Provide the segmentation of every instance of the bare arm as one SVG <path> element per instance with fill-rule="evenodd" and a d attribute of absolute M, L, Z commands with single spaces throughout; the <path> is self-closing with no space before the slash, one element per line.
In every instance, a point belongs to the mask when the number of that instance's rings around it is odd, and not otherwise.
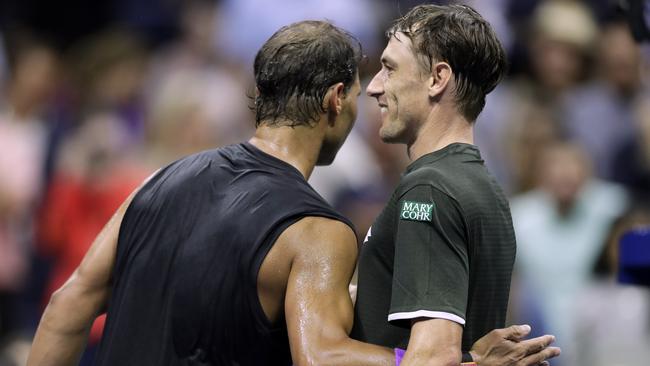
<path fill-rule="evenodd" d="M 546 360 L 560 355 L 560 349 L 556 347 L 549 347 L 555 338 L 550 335 L 529 339 L 522 339 L 531 332 L 529 326 L 519 326 L 515 325 L 504 329 L 495 329 L 474 343 L 470 352 L 475 362 L 481 366 L 525 366 L 548 365 Z M 408 348 L 401 365 L 458 365 L 460 358 L 460 343 L 462 335 L 462 330 L 458 324 L 444 319 L 431 319 L 413 322 Z"/>
<path fill-rule="evenodd" d="M 275 245 L 286 245 L 292 256 L 292 264 L 287 286 L 285 301 L 285 311 L 292 356 L 295 365 L 395 365 L 394 350 L 351 340 L 348 335 L 352 327 L 353 313 L 348 287 L 356 261 L 356 240 L 350 228 L 340 222 L 321 218 L 307 218 L 293 225 L 282 234 Z M 489 333 L 474 344 L 471 353 L 480 366 L 536 366 L 546 359 L 559 355 L 559 348 L 547 347 L 553 340 L 552 335 L 526 340 L 521 340 L 529 333 L 530 327 L 513 326 L 505 329 L 498 329 Z M 459 324 L 440 319 L 431 319 L 414 323 L 408 349 L 414 355 L 418 349 L 423 355 L 444 350 L 451 356 L 448 361 L 460 362 L 460 346 L 462 331 Z"/>
<path fill-rule="evenodd" d="M 421 319 L 413 321 L 408 346 L 401 365 L 405 366 L 412 365 L 453 366 L 459 365 L 461 361 L 461 356 L 462 326 L 452 321 L 444 319 Z"/>
<path fill-rule="evenodd" d="M 293 258 L 287 286 L 285 302 L 285 312 L 293 361 L 295 365 L 395 365 L 393 350 L 352 340 L 348 335 L 351 329 L 353 320 L 353 310 L 348 288 L 349 283 L 355 267 L 357 251 L 356 239 L 351 229 L 341 222 L 322 218 L 306 218 L 288 228 L 278 240 L 290 247 Z"/>
<path fill-rule="evenodd" d="M 65 284 L 53 294 L 38 327 L 27 363 L 28 366 L 76 365 L 85 345 L 88 333 L 94 320 L 104 309 L 110 293 L 110 280 L 116 253 L 116 248 L 120 225 L 125 212 L 135 193 L 135 191 L 120 207 L 102 230 L 95 240 L 79 266 Z"/>

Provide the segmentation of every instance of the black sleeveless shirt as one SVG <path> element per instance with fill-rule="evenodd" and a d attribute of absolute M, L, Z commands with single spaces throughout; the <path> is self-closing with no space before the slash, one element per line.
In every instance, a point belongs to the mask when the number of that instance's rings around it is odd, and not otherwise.
<path fill-rule="evenodd" d="M 257 276 L 264 258 L 280 234 L 290 225 L 307 216 L 327 217 L 352 225 L 325 202 L 311 187 L 294 167 L 261 151 L 247 142 L 204 152 L 184 158 L 163 169 L 141 188 L 127 210 L 121 225 L 105 330 L 96 360 L 98 365 L 291 365 L 285 322 L 281 320 L 275 325 L 270 324 L 263 311 L 257 295 Z"/>

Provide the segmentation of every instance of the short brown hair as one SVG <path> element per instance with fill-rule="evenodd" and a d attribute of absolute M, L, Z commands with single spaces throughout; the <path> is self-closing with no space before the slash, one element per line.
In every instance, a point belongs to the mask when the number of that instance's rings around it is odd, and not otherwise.
<path fill-rule="evenodd" d="M 485 96 L 495 88 L 506 72 L 507 64 L 505 52 L 490 24 L 477 12 L 469 6 L 459 5 L 419 5 L 410 10 L 407 14 L 395 21 L 387 33 L 387 37 L 394 37 L 397 32 L 402 32 L 412 40 L 415 53 L 422 62 L 422 67 L 429 72 L 435 61 L 445 61 L 451 66 L 456 82 L 455 95 L 461 114 L 470 121 L 475 121 L 485 105 Z"/>

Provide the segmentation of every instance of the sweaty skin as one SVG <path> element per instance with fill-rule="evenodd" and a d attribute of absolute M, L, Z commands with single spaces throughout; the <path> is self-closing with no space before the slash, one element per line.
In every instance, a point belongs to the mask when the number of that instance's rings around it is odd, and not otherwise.
<path fill-rule="evenodd" d="M 284 306 L 293 362 L 297 365 L 394 365 L 393 350 L 356 341 L 347 337 L 353 323 L 353 307 L 348 291 L 348 286 L 356 264 L 357 247 L 354 232 L 346 225 L 338 221 L 324 218 L 308 217 L 289 227 L 278 239 L 263 263 L 258 279 L 258 288 L 264 288 L 269 276 L 273 281 L 278 275 L 283 278 L 276 283 L 286 283 L 286 296 L 284 300 Z M 282 304 L 281 298 L 275 297 L 273 303 Z M 271 299 L 266 298 L 263 304 Z M 275 292 L 277 296 L 283 292 Z"/>
<path fill-rule="evenodd" d="M 348 336 L 353 320 L 353 309 L 348 288 L 356 262 L 357 246 L 355 235 L 348 226 L 338 221 L 315 217 L 306 217 L 286 229 L 280 236 L 266 257 L 258 274 L 258 295 L 267 318 L 273 323 L 285 316 L 294 365 L 395 365 L 393 350 L 352 340 Z M 84 347 L 89 329 L 96 316 L 104 312 L 111 292 L 110 281 L 115 259 L 120 223 L 134 195 L 135 191 L 121 206 L 96 239 L 81 264 L 64 286 L 53 295 L 40 322 L 28 361 L 28 366 L 76 365 Z M 343 94 L 343 83 L 337 83 L 331 87 L 324 99 L 327 110 L 314 127 L 276 127 L 260 126 L 250 142 L 265 152 L 292 165 L 308 178 L 317 162 L 331 161 L 337 149 L 350 131 L 356 112 L 356 101 L 360 88 L 357 80 L 349 92 Z M 522 341 L 530 329 L 514 326 L 509 328 L 493 331 L 478 341 L 473 350 L 475 359 L 483 366 L 523 366 L 534 365 L 558 353 L 557 349 L 547 347 L 553 340 L 551 335 Z M 414 324 L 414 328 L 424 329 L 437 323 Z"/>
<path fill-rule="evenodd" d="M 285 313 L 294 365 L 394 365 L 393 350 L 349 339 L 348 333 L 352 325 L 353 310 L 348 287 L 356 262 L 357 248 L 355 236 L 351 229 L 341 222 L 325 218 L 307 217 L 290 226 L 278 239 L 264 260 L 258 276 L 258 293 L 265 313 L 271 322 L 276 322 Z M 104 311 L 110 294 L 110 279 L 114 263 L 120 224 L 125 212 L 133 197 L 135 191 L 121 206 L 96 239 L 81 264 L 64 286 L 53 295 L 40 323 L 27 364 L 33 366 L 76 365 L 84 347 L 89 329 L 96 316 Z M 531 329 L 522 325 L 492 331 L 475 344 L 472 352 L 476 361 L 483 366 L 514 366 L 537 365 L 544 360 L 558 354 L 557 349 L 548 346 L 553 340 L 552 335 L 521 341 Z"/>

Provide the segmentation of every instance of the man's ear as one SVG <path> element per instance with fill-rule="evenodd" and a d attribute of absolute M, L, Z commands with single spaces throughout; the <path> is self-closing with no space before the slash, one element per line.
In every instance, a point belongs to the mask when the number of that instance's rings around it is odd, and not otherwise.
<path fill-rule="evenodd" d="M 445 62 L 439 62 L 433 65 L 431 73 L 429 80 L 429 85 L 428 89 L 429 97 L 434 98 L 438 98 L 445 90 L 453 77 L 453 72 L 449 64 Z"/>
<path fill-rule="evenodd" d="M 344 91 L 344 84 L 340 82 L 331 86 L 325 96 L 324 101 L 324 106 L 327 112 L 328 116 L 328 123 L 333 126 L 335 118 L 341 113 L 343 107 Z"/>

